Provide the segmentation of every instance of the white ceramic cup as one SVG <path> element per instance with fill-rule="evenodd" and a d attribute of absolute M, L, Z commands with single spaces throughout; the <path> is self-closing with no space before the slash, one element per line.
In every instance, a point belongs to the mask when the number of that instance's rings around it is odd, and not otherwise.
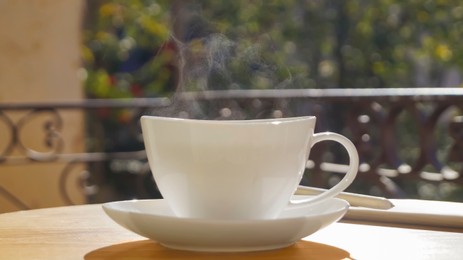
<path fill-rule="evenodd" d="M 314 134 L 316 117 L 301 117 L 273 119 L 222 121 L 183 119 L 148 116 L 141 116 L 141 123 L 147 157 L 156 183 L 163 197 L 176 215 L 180 217 L 218 219 L 267 219 L 276 218 L 283 209 L 299 204 L 307 204 L 316 203 L 335 196 L 349 186 L 356 176 L 359 162 L 356 147 L 345 137 L 336 133 L 326 132 Z M 349 170 L 341 181 L 329 190 L 315 197 L 291 202 L 291 198 L 300 183 L 312 146 L 318 142 L 329 140 L 337 142 L 344 146 L 350 158 Z"/>

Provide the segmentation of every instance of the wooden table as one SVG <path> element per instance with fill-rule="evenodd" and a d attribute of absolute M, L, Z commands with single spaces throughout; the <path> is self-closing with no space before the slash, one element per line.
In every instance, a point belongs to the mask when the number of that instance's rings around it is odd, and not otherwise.
<path fill-rule="evenodd" d="M 43 209 L 0 214 L 0 259 L 162 259 L 315 259 L 458 259 L 463 259 L 463 230 L 459 228 L 423 228 L 411 226 L 398 226 L 364 223 L 336 223 L 306 238 L 287 248 L 276 250 L 245 253 L 197 253 L 167 249 L 155 242 L 146 239 L 130 232 L 119 226 L 107 217 L 99 205 L 75 206 Z"/>

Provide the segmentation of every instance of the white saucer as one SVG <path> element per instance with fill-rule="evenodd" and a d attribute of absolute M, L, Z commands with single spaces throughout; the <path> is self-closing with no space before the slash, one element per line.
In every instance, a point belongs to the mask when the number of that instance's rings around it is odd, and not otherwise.
<path fill-rule="evenodd" d="M 220 220 L 185 218 L 176 217 L 169 208 L 166 201 L 162 199 L 154 200 L 138 200 L 111 202 L 103 205 L 104 211 L 116 222 L 129 230 L 147 238 L 154 240 L 167 247 L 182 250 L 216 252 L 237 252 L 266 250 L 287 247 L 299 240 L 342 218 L 350 205 L 344 200 L 334 198 L 318 204 L 302 208 L 286 210 L 282 212 L 281 216 L 275 219 L 259 220 Z"/>

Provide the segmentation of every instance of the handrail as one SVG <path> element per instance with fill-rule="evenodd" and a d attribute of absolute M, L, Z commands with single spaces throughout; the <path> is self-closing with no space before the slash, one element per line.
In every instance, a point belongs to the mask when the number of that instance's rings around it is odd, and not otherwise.
<path fill-rule="evenodd" d="M 463 96 L 463 88 L 396 88 L 374 89 L 368 88 L 356 89 L 352 89 L 332 88 L 334 89 L 259 89 L 217 90 L 195 91 L 177 93 L 169 97 L 137 98 L 105 99 L 95 99 L 58 101 L 36 102 L 0 102 L 0 110 L 17 110 L 59 108 L 64 109 L 89 108 L 135 108 L 160 107 L 172 105 L 175 100 L 189 101 L 196 100 L 240 99 L 255 99 L 253 98 L 268 99 L 300 98 L 309 99 L 344 99 L 349 98 L 357 100 L 362 99 L 368 99 L 397 101 L 409 99 L 416 101 L 440 101 L 447 100 L 451 101 L 460 100 Z"/>
<path fill-rule="evenodd" d="M 411 98 L 416 101 L 425 101 L 449 99 L 454 100 L 463 98 L 463 88 L 398 88 L 372 89 L 368 88 L 360 89 L 347 89 L 336 88 L 332 89 L 254 89 L 246 90 L 242 89 L 236 90 L 215 90 L 179 93 L 179 99 L 187 100 L 208 99 L 219 99 L 242 98 L 250 99 L 255 98 L 307 98 L 318 99 L 322 98 L 339 99 L 351 98 L 356 99 L 369 99 L 373 98 L 377 100 L 387 99 L 397 101 L 403 99 Z"/>

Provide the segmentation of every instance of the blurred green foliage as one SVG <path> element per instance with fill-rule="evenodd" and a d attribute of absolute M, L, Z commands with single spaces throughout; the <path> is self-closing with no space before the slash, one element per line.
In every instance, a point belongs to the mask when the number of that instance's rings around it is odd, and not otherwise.
<path fill-rule="evenodd" d="M 270 1 L 254 0 L 219 1 L 215 0 L 192 1 L 182 0 L 169 1 L 149 0 L 108 0 L 89 2 L 89 8 L 94 8 L 92 23 L 86 26 L 84 41 L 85 68 L 87 73 L 86 89 L 89 96 L 104 97 L 161 96 L 176 88 L 177 54 L 182 54 L 182 48 L 198 49 L 198 42 L 204 44 L 199 48 L 210 48 L 204 40 L 213 35 L 225 36 L 233 51 L 224 63 L 228 74 L 211 75 L 213 88 L 380 88 L 405 87 L 438 87 L 445 83 L 446 73 L 450 70 L 462 71 L 463 63 L 463 50 L 460 46 L 460 41 L 463 37 L 463 3 L 458 0 L 415 0 L 411 1 L 383 0 L 368 1 L 364 0 L 274 0 Z M 176 35 L 174 25 L 184 28 L 183 35 Z M 248 63 L 253 58 L 253 64 Z"/>
<path fill-rule="evenodd" d="M 86 80 L 85 85 L 86 92 L 89 97 L 106 98 L 124 98 L 160 95 L 174 84 L 172 80 L 174 71 L 174 52 L 173 47 L 166 44 L 170 34 L 167 21 L 168 13 L 164 4 L 153 1 L 133 0 L 129 1 L 88 1 L 89 8 L 95 8 L 89 23 L 85 27 L 83 35 L 83 57 Z"/>

